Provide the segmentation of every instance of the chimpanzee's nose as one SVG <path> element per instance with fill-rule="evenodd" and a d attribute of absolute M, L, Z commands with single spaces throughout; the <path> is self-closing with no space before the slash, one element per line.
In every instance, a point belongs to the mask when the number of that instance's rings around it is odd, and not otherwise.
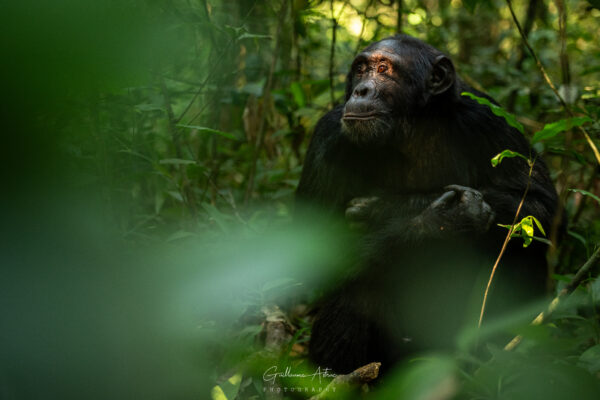
<path fill-rule="evenodd" d="M 375 90 L 374 82 L 370 81 L 365 81 L 367 82 L 360 82 L 355 88 L 353 92 L 353 97 L 362 98 L 367 98 L 371 97 Z"/>

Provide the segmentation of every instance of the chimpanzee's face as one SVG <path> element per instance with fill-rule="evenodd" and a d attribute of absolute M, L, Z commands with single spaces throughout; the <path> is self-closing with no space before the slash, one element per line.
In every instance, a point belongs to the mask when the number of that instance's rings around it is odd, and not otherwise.
<path fill-rule="evenodd" d="M 374 142 L 384 143 L 385 139 L 396 132 L 399 124 L 406 121 L 409 116 L 420 108 L 424 107 L 432 95 L 436 95 L 446 90 L 454 81 L 454 70 L 449 59 L 441 55 L 432 55 L 429 48 L 420 49 L 412 43 L 405 43 L 398 39 L 390 38 L 375 43 L 369 46 L 354 59 L 347 80 L 347 97 L 343 112 L 342 123 L 344 132 L 355 142 Z"/>

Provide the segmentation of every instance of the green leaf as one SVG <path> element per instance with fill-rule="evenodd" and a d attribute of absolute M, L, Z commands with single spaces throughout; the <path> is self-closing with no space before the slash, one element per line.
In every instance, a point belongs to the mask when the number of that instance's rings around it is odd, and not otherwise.
<path fill-rule="evenodd" d="M 248 32 L 244 32 L 246 33 L 242 33 L 237 39 L 237 40 L 248 39 L 271 39 L 273 38 L 269 35 L 257 34 L 252 34 Z"/>
<path fill-rule="evenodd" d="M 528 163 L 530 162 L 528 158 L 521 154 L 520 153 L 509 150 L 503 150 L 503 151 L 492 158 L 491 161 L 492 166 L 495 167 L 500 164 L 503 159 L 506 158 L 520 157 L 527 161 Z"/>
<path fill-rule="evenodd" d="M 187 125 L 179 124 L 178 127 L 181 127 L 190 129 L 194 129 L 200 132 L 204 132 L 219 135 L 226 138 L 233 140 L 238 140 L 238 138 L 233 135 L 233 134 L 206 127 L 193 125 Z"/>
<path fill-rule="evenodd" d="M 134 106 L 135 110 L 139 112 L 161 111 L 164 111 L 164 105 L 160 104 L 153 104 L 150 103 L 146 104 L 138 104 Z"/>
<path fill-rule="evenodd" d="M 552 278 L 558 281 L 569 283 L 572 279 L 573 278 L 568 276 L 557 274 L 552 274 Z"/>
<path fill-rule="evenodd" d="M 229 222 L 231 219 L 231 217 L 219 211 L 216 207 L 211 204 L 207 203 L 202 203 L 202 207 L 207 213 L 210 217 L 221 229 L 224 233 L 228 233 L 231 231 Z"/>
<path fill-rule="evenodd" d="M 463 0 L 463 4 L 467 10 L 471 13 L 473 13 L 479 1 L 480 0 Z"/>
<path fill-rule="evenodd" d="M 567 233 L 574 238 L 582 243 L 585 248 L 587 248 L 587 240 L 581 235 L 571 230 L 568 230 Z"/>
<path fill-rule="evenodd" d="M 180 202 L 184 203 L 184 200 L 181 194 L 177 191 L 168 191 L 167 193 L 172 197 Z"/>
<path fill-rule="evenodd" d="M 582 353 L 579 359 L 579 364 L 588 370 L 591 374 L 597 374 L 600 370 L 600 345 L 595 345 Z"/>
<path fill-rule="evenodd" d="M 503 117 L 509 125 L 515 128 L 523 134 L 524 130 L 523 125 L 517 121 L 516 117 L 512 114 L 504 110 L 500 107 L 492 103 L 486 98 L 479 97 L 469 92 L 462 92 L 461 95 L 468 97 L 474 100 L 480 104 L 488 106 L 490 109 L 496 116 Z"/>
<path fill-rule="evenodd" d="M 578 75 L 582 76 L 598 72 L 600 72 L 600 66 L 594 66 L 592 67 L 586 68 Z M 600 0 L 597 0 L 599 4 L 600 4 Z"/>
<path fill-rule="evenodd" d="M 511 238 L 522 238 L 524 242 L 522 247 L 528 247 L 532 242 L 534 240 L 548 244 L 549 245 L 553 244 L 547 239 L 534 236 L 534 223 L 545 237 L 545 233 L 540 222 L 534 216 L 530 215 L 525 217 L 519 222 L 515 224 L 512 228 Z M 511 229 L 511 225 L 496 224 L 499 226 L 509 229 Z"/>
<path fill-rule="evenodd" d="M 553 246 L 552 242 L 548 239 L 536 236 L 533 236 L 532 239 L 536 241 L 540 242 L 552 247 Z"/>
<path fill-rule="evenodd" d="M 555 136 L 559 133 L 570 129 L 574 127 L 580 126 L 588 122 L 592 122 L 593 120 L 586 116 L 581 117 L 576 117 L 564 119 L 545 125 L 543 129 L 535 133 L 532 139 L 532 144 L 537 142 L 551 138 Z"/>
<path fill-rule="evenodd" d="M 599 197 L 588 191 L 580 189 L 567 189 L 570 191 L 582 194 L 590 197 L 599 203 L 600 203 L 600 197 Z"/>
<path fill-rule="evenodd" d="M 166 240 L 166 242 L 170 242 L 195 236 L 195 234 L 194 233 L 181 230 L 178 230 L 169 236 Z"/>
<path fill-rule="evenodd" d="M 524 231 L 528 238 L 529 237 L 533 237 L 534 233 L 534 229 L 531 217 L 526 217 L 522 220 L 521 227 L 522 231 Z"/>
<path fill-rule="evenodd" d="M 196 161 L 192 160 L 181 159 L 175 158 L 171 158 L 169 159 L 163 159 L 158 162 L 161 164 L 180 165 L 187 165 L 196 164 Z"/>
<path fill-rule="evenodd" d="M 306 103 L 304 93 L 304 92 L 301 86 L 298 82 L 293 82 L 290 86 L 290 91 L 293 97 L 295 102 L 299 108 L 305 107 Z"/>
<path fill-rule="evenodd" d="M 449 357 L 438 356 L 418 359 L 413 359 L 404 368 L 394 371 L 391 377 L 388 385 L 383 385 L 380 392 L 381 398 L 398 399 L 419 399 L 450 398 L 449 389 L 453 385 L 457 385 L 455 378 L 457 366 L 454 360 Z"/>
<path fill-rule="evenodd" d="M 539 230 L 542 234 L 543 236 L 547 236 L 546 235 L 541 223 L 540 223 L 538 219 L 533 216 L 530 216 L 531 218 L 535 223 Z"/>

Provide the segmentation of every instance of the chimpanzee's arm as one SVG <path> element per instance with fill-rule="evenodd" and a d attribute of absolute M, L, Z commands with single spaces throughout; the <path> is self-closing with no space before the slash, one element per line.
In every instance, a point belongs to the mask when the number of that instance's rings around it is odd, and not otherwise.
<path fill-rule="evenodd" d="M 433 194 L 411 195 L 362 198 L 358 198 L 351 201 L 346 211 L 346 216 L 351 223 L 365 225 L 370 232 L 380 231 L 398 241 L 414 242 L 429 238 L 473 232 L 486 232 L 489 228 L 494 217 L 491 207 L 483 200 L 483 196 L 480 192 L 470 188 L 456 185 L 449 185 L 442 194 Z"/>

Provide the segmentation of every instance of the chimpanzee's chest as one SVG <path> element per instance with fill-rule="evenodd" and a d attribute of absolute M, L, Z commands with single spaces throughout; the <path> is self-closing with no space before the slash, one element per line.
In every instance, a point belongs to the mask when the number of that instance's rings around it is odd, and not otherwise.
<path fill-rule="evenodd" d="M 473 174 L 468 173 L 468 166 L 457 167 L 447 160 L 447 157 L 441 156 L 436 159 L 424 155 L 423 159 L 409 160 L 400 154 L 388 159 L 383 158 L 371 160 L 362 164 L 357 164 L 353 170 L 347 175 L 345 186 L 348 194 L 352 198 L 356 197 L 421 193 L 435 192 L 440 191 L 447 185 L 456 184 L 467 186 L 473 185 Z"/>

